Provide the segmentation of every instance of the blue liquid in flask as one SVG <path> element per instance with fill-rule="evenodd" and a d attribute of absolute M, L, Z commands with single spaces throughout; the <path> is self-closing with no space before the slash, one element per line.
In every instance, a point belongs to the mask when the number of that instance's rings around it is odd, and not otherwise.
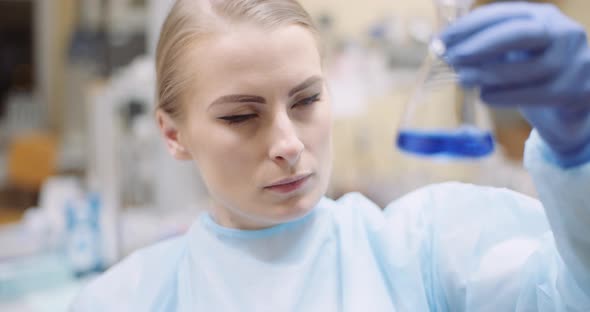
<path fill-rule="evenodd" d="M 480 130 L 473 127 L 464 126 L 455 130 L 445 131 L 435 131 L 429 132 L 413 130 L 401 130 L 397 139 L 397 146 L 403 151 L 420 156 L 433 157 L 464 158 L 477 158 L 484 157 L 490 154 L 494 151 L 494 139 L 490 132 Z"/>

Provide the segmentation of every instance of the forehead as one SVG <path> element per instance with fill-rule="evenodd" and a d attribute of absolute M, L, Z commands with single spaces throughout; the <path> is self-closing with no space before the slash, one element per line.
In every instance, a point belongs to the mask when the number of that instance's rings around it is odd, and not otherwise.
<path fill-rule="evenodd" d="M 199 44 L 191 51 L 186 70 L 190 71 L 193 78 L 193 88 L 201 95 L 217 96 L 225 92 L 236 92 L 243 88 L 259 88 L 263 86 L 271 86 L 275 88 L 290 88 L 313 75 L 321 75 L 321 60 L 316 39 L 312 33 L 303 27 L 294 25 L 282 27 L 271 31 L 255 26 L 240 25 L 234 27 Z"/>

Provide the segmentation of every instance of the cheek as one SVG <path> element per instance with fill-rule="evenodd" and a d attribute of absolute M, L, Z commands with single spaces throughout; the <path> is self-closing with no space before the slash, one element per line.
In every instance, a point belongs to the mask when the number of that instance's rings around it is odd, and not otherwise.
<path fill-rule="evenodd" d="M 233 133 L 219 125 L 214 125 L 210 122 L 206 125 L 204 121 L 202 126 L 192 130 L 191 150 L 194 159 L 205 183 L 210 192 L 217 193 L 235 192 L 237 186 L 243 185 L 245 179 L 251 175 L 252 166 L 255 156 L 251 153 L 251 149 L 244 146 L 243 141 Z"/>
<path fill-rule="evenodd" d="M 314 126 L 311 130 L 310 137 L 312 141 L 312 145 L 310 147 L 319 159 L 321 161 L 331 161 L 332 153 L 332 121 L 331 110 L 329 102 L 320 104 L 323 105 L 322 109 L 318 111 L 314 122 Z"/>
<path fill-rule="evenodd" d="M 318 189 L 317 187 L 318 194 L 323 195 L 327 190 L 330 179 L 332 168 L 333 151 L 332 142 L 332 123 L 331 110 L 326 108 L 318 118 L 315 125 L 312 130 L 313 132 L 311 137 L 313 141 L 313 146 L 310 146 L 309 149 L 315 160 L 319 180 Z"/>

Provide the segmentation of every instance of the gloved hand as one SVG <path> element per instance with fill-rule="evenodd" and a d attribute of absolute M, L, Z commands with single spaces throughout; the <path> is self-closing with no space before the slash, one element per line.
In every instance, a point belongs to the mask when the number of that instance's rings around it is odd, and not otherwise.
<path fill-rule="evenodd" d="M 481 87 L 482 100 L 492 106 L 519 107 L 527 120 L 535 127 L 550 149 L 549 155 L 559 166 L 570 167 L 590 161 L 590 51 L 583 28 L 565 16 L 552 5 L 521 3 L 501 3 L 481 7 L 455 22 L 442 33 L 440 38 L 447 48 L 443 58 L 458 72 L 462 85 Z"/>

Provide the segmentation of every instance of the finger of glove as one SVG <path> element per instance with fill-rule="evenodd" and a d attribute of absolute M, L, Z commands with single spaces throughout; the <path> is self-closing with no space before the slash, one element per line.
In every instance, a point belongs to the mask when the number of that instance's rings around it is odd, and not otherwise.
<path fill-rule="evenodd" d="M 501 107 L 534 107 L 553 106 L 563 100 L 550 95 L 554 93 L 550 91 L 552 83 L 546 82 L 547 83 L 535 84 L 528 86 L 520 86 L 504 88 L 492 87 L 481 87 L 481 97 L 484 102 L 492 106 Z"/>
<path fill-rule="evenodd" d="M 590 123 L 588 123 L 588 108 L 584 107 L 571 107 L 566 109 L 558 107 L 527 107 L 525 108 L 519 108 L 522 114 L 529 123 L 535 127 L 546 141 L 554 150 L 560 154 L 565 155 L 573 153 L 576 154 L 590 139 Z M 557 127 L 560 131 L 555 131 Z M 581 142 L 585 144 L 578 144 Z"/>
<path fill-rule="evenodd" d="M 536 83 L 538 84 L 551 79 L 559 73 L 561 60 L 559 58 L 560 52 L 558 47 L 547 49 L 547 52 L 519 62 L 507 62 L 492 64 L 485 64 L 478 66 L 456 66 L 455 69 L 459 76 L 461 82 L 465 85 L 480 85 L 484 87 L 514 87 L 530 85 Z"/>
<path fill-rule="evenodd" d="M 444 58 L 453 66 L 468 65 L 477 65 L 510 61 L 522 61 L 521 58 L 526 58 L 528 54 L 522 53 L 515 59 L 510 56 L 518 55 L 517 52 L 540 51 L 548 47 L 551 41 L 544 26 L 540 23 L 532 19 L 517 19 L 504 22 L 491 26 L 472 35 L 456 45 L 447 48 Z"/>
<path fill-rule="evenodd" d="M 568 142 L 564 142 L 563 137 L 552 129 L 557 122 L 554 108 L 536 107 L 527 107 L 519 109 L 524 118 L 540 133 L 546 142 L 550 144 L 556 151 L 560 152 L 564 150 L 568 147 Z"/>
<path fill-rule="evenodd" d="M 466 85 L 478 85 L 491 91 L 511 90 L 523 89 L 526 94 L 527 89 L 537 88 L 540 90 L 535 94 L 551 94 L 552 90 L 568 90 L 567 81 L 575 80 L 575 78 L 563 79 L 563 74 L 579 67 L 572 65 L 567 65 L 568 61 L 575 63 L 576 56 L 571 56 L 570 60 L 566 57 L 568 50 L 567 45 L 563 44 L 552 44 L 548 49 L 534 57 L 516 62 L 508 61 L 503 63 L 489 64 L 484 64 L 480 66 L 459 66 L 455 67 L 461 81 Z M 546 96 L 542 96 L 542 100 L 548 99 Z M 579 74 L 572 76 L 583 76 Z"/>
<path fill-rule="evenodd" d="M 439 38 L 444 42 L 446 46 L 451 46 L 474 33 L 476 33 L 495 24 L 513 19 L 518 19 L 530 17 L 531 4 L 519 3 L 500 3 L 498 4 L 490 4 L 474 10 L 467 15 L 459 19 L 448 27 L 440 34 Z"/>

